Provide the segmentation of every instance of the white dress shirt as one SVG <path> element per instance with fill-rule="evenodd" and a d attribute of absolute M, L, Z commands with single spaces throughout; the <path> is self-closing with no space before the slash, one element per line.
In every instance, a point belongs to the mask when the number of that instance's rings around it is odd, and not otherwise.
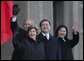
<path fill-rule="evenodd" d="M 65 43 L 67 41 L 63 38 L 62 38 Z"/>
<path fill-rule="evenodd" d="M 45 37 L 46 35 L 46 37 L 49 41 L 50 36 L 49 33 L 44 34 L 46 33 L 42 33 Z"/>

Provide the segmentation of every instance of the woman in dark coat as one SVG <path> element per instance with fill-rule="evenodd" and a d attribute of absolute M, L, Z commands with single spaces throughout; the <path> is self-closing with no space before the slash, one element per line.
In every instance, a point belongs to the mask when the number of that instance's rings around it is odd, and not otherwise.
<path fill-rule="evenodd" d="M 55 38 L 56 36 L 58 40 L 59 40 L 61 48 L 61 59 L 64 60 L 74 60 L 72 52 L 72 48 L 79 42 L 79 35 L 78 31 L 77 31 L 75 26 L 71 27 L 73 28 L 73 39 L 69 40 L 71 39 L 68 39 L 68 31 L 66 26 L 62 25 L 58 26 L 60 27 L 57 27 L 55 35 Z"/>
<path fill-rule="evenodd" d="M 45 54 L 44 45 L 41 41 L 36 39 L 37 33 L 37 29 L 34 27 L 30 26 L 27 31 L 28 37 L 23 41 L 25 41 L 25 45 L 23 59 L 26 60 L 44 60 L 45 58 Z"/>
<path fill-rule="evenodd" d="M 17 57 L 13 60 L 44 60 L 45 59 L 45 55 L 44 44 L 38 40 L 36 39 L 37 33 L 37 29 L 35 27 L 31 26 L 30 26 L 27 31 L 27 35 L 28 33 L 27 37 L 26 37 L 22 39 L 17 39 L 16 37 L 16 41 L 17 41 L 19 42 L 15 42 L 17 43 L 17 52 L 18 50 Z M 20 42 L 17 40 L 21 40 L 24 42 Z M 15 54 L 15 56 L 16 56 L 16 55 Z M 18 57 L 18 55 L 19 55 L 19 56 Z"/>

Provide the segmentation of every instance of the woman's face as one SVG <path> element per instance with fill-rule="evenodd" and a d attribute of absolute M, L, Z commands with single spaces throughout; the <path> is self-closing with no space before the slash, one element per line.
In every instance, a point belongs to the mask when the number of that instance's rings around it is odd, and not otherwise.
<path fill-rule="evenodd" d="M 63 27 L 59 29 L 61 30 L 58 31 L 58 36 L 64 38 L 66 35 L 66 29 Z"/>
<path fill-rule="evenodd" d="M 30 38 L 34 39 L 35 41 L 37 34 L 35 29 L 31 29 L 29 32 L 29 34 L 28 34 Z"/>

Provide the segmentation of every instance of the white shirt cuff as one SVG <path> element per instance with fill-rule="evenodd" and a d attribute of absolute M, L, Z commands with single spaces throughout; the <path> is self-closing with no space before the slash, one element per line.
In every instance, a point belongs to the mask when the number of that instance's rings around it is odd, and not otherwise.
<path fill-rule="evenodd" d="M 12 18 L 12 22 L 16 22 L 17 16 L 13 16 Z"/>

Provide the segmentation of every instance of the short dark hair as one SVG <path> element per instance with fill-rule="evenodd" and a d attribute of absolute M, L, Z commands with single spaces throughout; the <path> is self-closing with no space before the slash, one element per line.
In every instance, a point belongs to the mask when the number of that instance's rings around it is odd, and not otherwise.
<path fill-rule="evenodd" d="M 60 25 L 60 27 L 59 25 L 55 31 L 55 34 L 54 34 L 56 38 L 58 36 L 58 32 L 61 28 L 65 28 L 66 30 L 66 36 L 63 38 L 67 38 L 68 34 L 68 30 L 66 26 L 64 25 Z"/>
<path fill-rule="evenodd" d="M 48 22 L 50 25 L 51 26 L 50 20 L 49 22 L 47 19 L 44 19 L 40 22 L 39 26 L 40 24 L 40 28 L 42 23 L 43 22 L 45 21 Z"/>
<path fill-rule="evenodd" d="M 35 29 L 37 34 L 38 34 L 38 29 L 37 28 L 33 26 L 29 26 L 27 30 L 28 35 L 30 33 L 28 32 L 32 29 Z"/>

